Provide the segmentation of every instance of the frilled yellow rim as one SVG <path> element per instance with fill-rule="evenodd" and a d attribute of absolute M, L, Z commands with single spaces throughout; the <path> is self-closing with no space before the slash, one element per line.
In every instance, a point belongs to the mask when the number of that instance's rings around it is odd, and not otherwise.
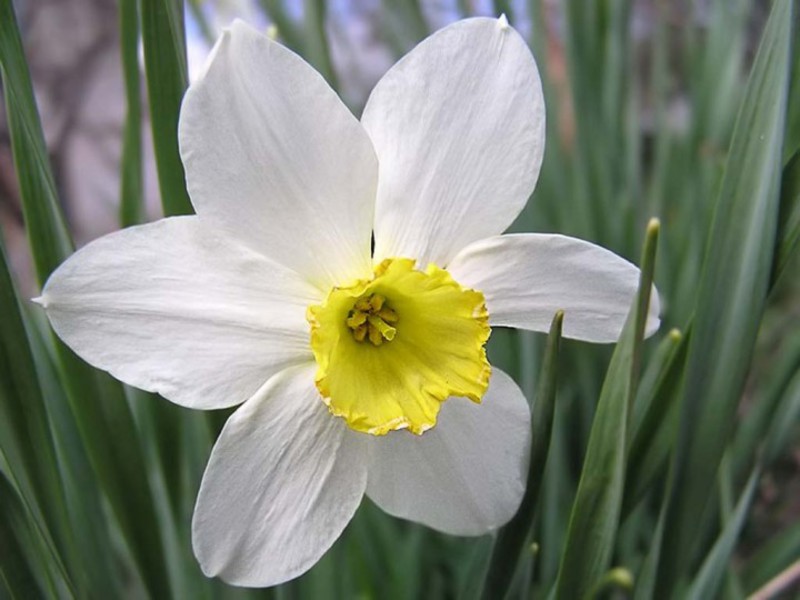
<path fill-rule="evenodd" d="M 378 435 L 405 428 L 418 435 L 434 426 L 442 402 L 451 396 L 462 396 L 479 403 L 487 389 L 491 370 L 486 357 L 485 345 L 491 333 L 484 296 L 481 292 L 460 286 L 447 271 L 432 264 L 424 271 L 415 270 L 413 259 L 396 258 L 385 260 L 376 268 L 373 279 L 359 281 L 350 286 L 332 288 L 323 304 L 308 307 L 307 318 L 311 326 L 311 346 L 317 363 L 316 384 L 324 400 L 333 414 L 343 418 L 354 430 Z"/>

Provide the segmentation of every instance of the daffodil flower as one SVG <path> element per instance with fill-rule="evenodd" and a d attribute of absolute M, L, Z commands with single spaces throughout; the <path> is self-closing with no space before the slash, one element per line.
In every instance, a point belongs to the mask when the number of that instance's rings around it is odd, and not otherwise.
<path fill-rule="evenodd" d="M 202 75 L 186 94 L 180 117 L 180 147 L 195 216 L 170 218 L 104 236 L 80 250 L 50 277 L 40 299 L 57 334 L 84 359 L 125 382 L 190 408 L 213 409 L 243 405 L 230 417 L 214 447 L 202 481 L 192 524 L 194 550 L 204 572 L 241 585 L 274 585 L 304 573 L 333 545 L 366 494 L 387 512 L 456 535 L 481 535 L 505 524 L 516 511 L 524 491 L 530 439 L 530 412 L 526 399 L 511 378 L 487 362 L 484 346 L 494 325 L 546 331 L 555 310 L 564 309 L 564 336 L 596 342 L 616 341 L 636 291 L 639 270 L 615 254 L 589 243 L 555 234 L 500 235 L 521 211 L 534 187 L 543 156 L 545 116 L 539 73 L 525 42 L 505 21 L 479 18 L 453 23 L 421 43 L 380 79 L 359 122 L 318 74 L 297 55 L 238 21 L 221 36 Z M 658 328 L 657 299 L 650 308 L 648 333 Z"/>

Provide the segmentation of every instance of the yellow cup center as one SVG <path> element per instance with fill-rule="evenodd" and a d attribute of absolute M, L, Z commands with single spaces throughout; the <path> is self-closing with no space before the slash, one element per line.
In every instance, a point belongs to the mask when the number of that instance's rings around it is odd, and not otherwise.
<path fill-rule="evenodd" d="M 404 428 L 419 434 L 434 426 L 442 402 L 452 396 L 462 396 L 479 403 L 488 386 L 490 368 L 486 359 L 485 344 L 490 334 L 484 297 L 480 292 L 460 286 L 447 271 L 431 264 L 425 271 L 416 270 L 412 259 L 397 258 L 384 260 L 376 269 L 372 279 L 359 281 L 349 286 L 332 288 L 322 304 L 309 307 L 306 315 L 311 327 L 311 345 L 317 364 L 316 384 L 324 400 L 333 414 L 341 417 L 355 430 L 378 435 Z"/>

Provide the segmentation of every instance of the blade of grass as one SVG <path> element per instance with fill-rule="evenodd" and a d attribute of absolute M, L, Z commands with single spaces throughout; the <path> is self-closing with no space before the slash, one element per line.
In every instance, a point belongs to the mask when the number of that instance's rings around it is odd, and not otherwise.
<path fill-rule="evenodd" d="M 800 151 L 800 44 L 795 43 L 792 61 L 792 71 L 788 106 L 786 136 L 786 140 L 784 148 L 784 157 L 790 157 Z M 795 40 L 796 38 L 798 29 L 795 24 Z"/>
<path fill-rule="evenodd" d="M 771 289 L 778 282 L 800 247 L 800 150 L 793 155 L 784 168 L 781 183 L 780 204 L 776 240 L 770 285 Z"/>
<path fill-rule="evenodd" d="M 161 197 L 164 214 L 168 216 L 190 214 L 194 212 L 186 189 L 183 165 L 179 156 L 177 130 L 181 102 L 188 83 L 188 76 L 183 21 L 183 0 L 140 0 L 142 41 L 144 50 L 146 77 L 152 132 Z"/>
<path fill-rule="evenodd" d="M 307 59 L 325 79 L 334 90 L 338 89 L 338 80 L 331 57 L 325 24 L 327 15 L 326 0 L 304 0 L 304 8 L 306 24 L 305 47 L 307 54 Z"/>
<path fill-rule="evenodd" d="M 639 291 L 611 360 L 601 393 L 589 440 L 577 494 L 572 510 L 565 548 L 562 557 L 557 582 L 556 597 L 560 599 L 581 599 L 590 595 L 609 568 L 618 526 L 623 497 L 629 418 L 638 381 L 644 330 L 651 294 L 659 226 L 657 221 L 651 221 L 647 229 L 642 257 Z"/>
<path fill-rule="evenodd" d="M 121 581 L 117 575 L 115 564 L 119 557 L 109 552 L 113 542 L 98 479 L 94 473 L 83 443 L 65 391 L 61 386 L 56 367 L 53 363 L 53 349 L 46 347 L 49 334 L 49 325 L 45 322 L 39 326 L 33 321 L 31 311 L 25 311 L 25 322 L 31 351 L 39 378 L 39 383 L 49 417 L 64 489 L 67 510 L 69 514 L 72 532 L 78 531 L 81 535 L 73 535 L 82 566 L 87 573 L 90 590 L 107 590 L 112 598 L 121 593 Z M 86 523 L 92 523 L 92 527 L 86 527 Z"/>
<path fill-rule="evenodd" d="M 119 10 L 120 26 L 120 43 L 127 109 L 127 113 L 124 127 L 120 168 L 120 223 L 124 227 L 140 223 L 144 217 L 143 196 L 143 179 L 142 160 L 140 78 L 138 54 L 139 29 L 137 0 L 120 0 Z"/>
<path fill-rule="evenodd" d="M 143 464 L 133 420 L 120 383 L 90 368 L 59 341 L 54 340 L 59 366 L 70 404 L 93 467 L 107 496 L 151 594 L 161 597 L 169 593 L 163 557 L 148 479 Z M 72 244 L 58 206 L 56 193 L 15 14 L 9 0 L 0 0 L 0 57 L 15 169 L 19 180 L 28 236 L 40 286 L 54 268 L 70 255 Z"/>
<path fill-rule="evenodd" d="M 735 129 L 717 203 L 698 292 L 698 298 L 687 363 L 686 382 L 681 409 L 680 427 L 673 467 L 670 500 L 657 588 L 658 593 L 668 596 L 686 572 L 712 488 L 707 482 L 713 481 L 734 423 L 736 407 L 744 384 L 767 292 L 778 211 L 778 192 L 784 122 L 788 84 L 792 6 L 788 0 L 777 0 L 774 4 L 750 78 Z"/>
<path fill-rule="evenodd" d="M 11 146 L 21 195 L 23 199 L 22 206 L 32 254 L 36 270 L 42 280 L 60 264 L 63 258 L 72 252 L 72 243 L 59 206 L 55 182 L 52 175 L 23 49 L 11 0 L 0 0 L 0 63 L 8 124 L 11 136 Z M 24 198 L 36 198 L 37 202 L 25 202 Z"/>
<path fill-rule="evenodd" d="M 518 511 L 511 521 L 498 532 L 483 586 L 483 599 L 504 598 L 509 590 L 521 555 L 530 536 L 535 512 L 538 504 L 544 470 L 550 444 L 557 387 L 558 361 L 561 339 L 561 332 L 564 315 L 563 311 L 558 311 L 552 322 L 540 374 L 538 390 L 534 404 L 531 423 L 532 429 L 532 443 L 526 491 Z"/>
<path fill-rule="evenodd" d="M 757 483 L 761 473 L 761 469 L 758 465 L 753 471 L 738 501 L 733 514 L 707 555 L 698 574 L 684 597 L 688 600 L 702 600 L 716 597 L 722 583 L 738 538 L 744 526 L 754 495 Z"/>
<path fill-rule="evenodd" d="M 633 600 L 652 600 L 654 596 L 658 566 L 665 524 L 665 516 L 666 512 L 663 508 L 659 515 L 659 519 L 651 540 L 643 563 L 640 569 L 635 582 L 634 592 L 632 596 Z"/>
<path fill-rule="evenodd" d="M 19 498 L 6 478 L 0 472 L 0 598 L 18 599 L 56 597 L 57 580 L 58 576 L 52 565 L 54 561 L 45 555 L 41 545 L 35 543 L 33 532 L 27 527 L 27 535 L 20 535 L 20 528 L 32 525 L 30 521 L 24 517 L 25 511 Z"/>
<path fill-rule="evenodd" d="M 74 542 L 74 533 L 69 526 L 63 483 L 60 475 L 56 452 L 49 426 L 47 412 L 31 350 L 28 344 L 23 320 L 3 248 L 0 242 L 0 313 L 3 317 L 0 321 L 0 450 L 7 461 L 9 474 L 17 487 L 33 526 L 37 527 L 44 543 L 52 544 L 51 552 L 57 556 L 63 556 L 70 567 L 73 583 L 65 571 L 65 579 L 78 590 L 86 591 L 89 582 L 83 579 L 85 571 L 79 567 L 83 557 L 78 556 Z M 109 580 L 99 577 L 92 582 L 99 592 L 109 593 L 114 589 L 103 586 Z"/>
<path fill-rule="evenodd" d="M 636 505 L 653 483 L 666 471 L 674 444 L 678 421 L 678 411 L 682 378 L 686 359 L 689 334 L 683 336 L 676 330 L 672 330 L 663 341 L 667 355 L 661 365 L 661 371 L 649 395 L 642 403 L 644 409 L 638 425 L 634 419 L 632 440 L 629 448 L 624 499 L 622 513 L 624 518 Z"/>
<path fill-rule="evenodd" d="M 744 568 L 742 573 L 745 590 L 749 594 L 757 590 L 792 564 L 800 554 L 800 522 L 795 522 L 787 528 L 779 532 L 773 537 L 750 558 Z"/>

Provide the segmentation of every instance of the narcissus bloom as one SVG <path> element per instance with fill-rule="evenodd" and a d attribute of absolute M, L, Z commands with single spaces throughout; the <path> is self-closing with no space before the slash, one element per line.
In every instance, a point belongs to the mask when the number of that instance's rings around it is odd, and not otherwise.
<path fill-rule="evenodd" d="M 565 310 L 564 336 L 598 342 L 616 341 L 637 288 L 638 269 L 610 252 L 586 242 L 557 235 L 500 235 L 521 211 L 533 189 L 543 157 L 545 114 L 539 74 L 525 42 L 505 21 L 479 18 L 459 22 L 432 35 L 392 68 L 376 86 L 359 122 L 315 71 L 295 54 L 237 21 L 216 44 L 202 77 L 187 91 L 180 117 L 180 146 L 195 216 L 172 218 L 110 234 L 81 249 L 51 276 L 40 299 L 58 335 L 87 361 L 122 380 L 187 407 L 207 410 L 243 404 L 229 419 L 215 445 L 203 479 L 193 519 L 193 546 L 204 572 L 241 585 L 273 585 L 300 575 L 315 563 L 343 531 L 365 493 L 387 512 L 456 535 L 480 535 L 504 524 L 516 511 L 525 487 L 530 435 L 529 404 L 511 378 L 488 364 L 484 347 L 493 325 L 546 331 L 556 309 Z M 650 308 L 649 333 L 659 325 L 657 300 Z"/>

